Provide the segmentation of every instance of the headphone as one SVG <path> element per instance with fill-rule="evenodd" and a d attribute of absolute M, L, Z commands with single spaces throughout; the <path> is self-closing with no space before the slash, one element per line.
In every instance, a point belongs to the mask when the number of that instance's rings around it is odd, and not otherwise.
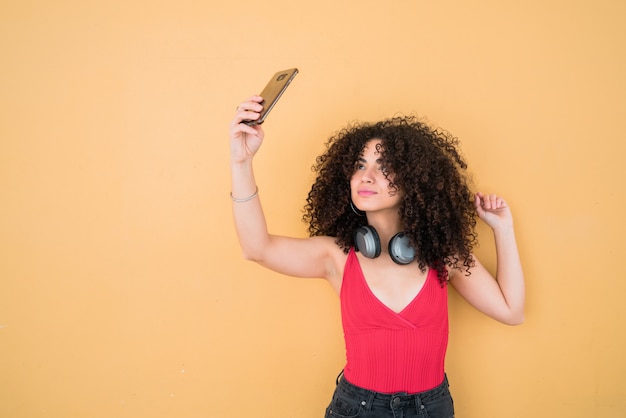
<path fill-rule="evenodd" d="M 381 250 L 380 238 L 376 230 L 371 225 L 359 227 L 356 231 L 354 237 L 356 249 L 362 253 L 365 257 L 373 259 L 380 256 Z M 411 263 L 415 258 L 415 250 L 410 246 L 409 239 L 404 232 L 399 232 L 392 237 L 388 246 L 389 255 L 394 262 L 401 265 L 405 265 Z"/>

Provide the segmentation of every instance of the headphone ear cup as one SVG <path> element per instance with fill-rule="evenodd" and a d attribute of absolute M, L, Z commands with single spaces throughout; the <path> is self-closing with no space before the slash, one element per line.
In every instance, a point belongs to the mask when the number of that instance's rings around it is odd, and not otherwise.
<path fill-rule="evenodd" d="M 354 239 L 357 250 L 361 252 L 365 257 L 370 258 L 375 258 L 379 256 L 381 252 L 381 248 L 380 239 L 378 234 L 374 228 L 368 225 L 369 226 L 362 226 L 356 230 Z"/>
<path fill-rule="evenodd" d="M 411 263 L 415 258 L 415 250 L 410 245 L 409 239 L 404 232 L 400 232 L 392 237 L 389 243 L 388 250 L 389 248 L 389 254 L 392 260 L 396 263 L 401 265 L 405 265 Z"/>

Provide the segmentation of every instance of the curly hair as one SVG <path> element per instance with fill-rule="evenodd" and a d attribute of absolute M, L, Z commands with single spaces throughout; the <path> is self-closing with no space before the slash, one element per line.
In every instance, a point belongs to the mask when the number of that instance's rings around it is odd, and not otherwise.
<path fill-rule="evenodd" d="M 350 181 L 355 169 L 355 165 L 367 142 L 373 139 L 381 140 L 381 165 L 386 168 L 386 176 L 393 173 L 390 189 L 404 191 L 404 197 L 399 209 L 404 231 L 415 251 L 417 263 L 423 272 L 427 267 L 435 269 L 442 284 L 448 280 L 447 266 L 454 268 L 464 268 L 468 274 L 473 263 L 472 250 L 477 241 L 475 230 L 476 216 L 466 163 L 458 150 L 458 139 L 444 131 L 431 128 L 413 116 L 398 116 L 375 123 L 353 123 L 331 136 L 326 143 L 326 152 L 318 157 L 312 168 L 317 177 L 308 195 L 304 209 L 303 221 L 309 224 L 308 229 L 310 236 L 330 236 L 336 238 L 336 243 L 347 253 L 355 244 L 354 231 L 367 222 L 365 216 L 359 216 L 350 206 Z"/>

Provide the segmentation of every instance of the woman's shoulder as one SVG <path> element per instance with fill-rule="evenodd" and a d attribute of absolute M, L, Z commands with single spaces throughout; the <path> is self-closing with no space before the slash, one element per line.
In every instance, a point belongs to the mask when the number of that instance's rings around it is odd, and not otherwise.
<path fill-rule="evenodd" d="M 343 276 L 344 269 L 349 252 L 349 251 L 341 247 L 337 242 L 336 237 L 326 236 L 319 236 L 310 238 L 318 241 L 319 245 L 324 246 L 331 261 L 331 267 L 327 279 L 335 291 L 339 293 Z"/>

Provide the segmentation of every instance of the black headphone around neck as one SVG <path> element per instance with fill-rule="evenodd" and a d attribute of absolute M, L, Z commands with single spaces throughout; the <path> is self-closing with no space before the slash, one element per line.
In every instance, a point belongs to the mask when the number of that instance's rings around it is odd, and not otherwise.
<path fill-rule="evenodd" d="M 374 227 L 367 225 L 357 229 L 354 237 L 356 249 L 362 253 L 366 258 L 375 258 L 381 255 L 381 247 L 380 238 Z M 399 232 L 391 238 L 388 247 L 389 255 L 394 262 L 401 265 L 405 265 L 411 263 L 415 258 L 415 250 L 409 245 L 409 239 L 404 232 Z"/>

